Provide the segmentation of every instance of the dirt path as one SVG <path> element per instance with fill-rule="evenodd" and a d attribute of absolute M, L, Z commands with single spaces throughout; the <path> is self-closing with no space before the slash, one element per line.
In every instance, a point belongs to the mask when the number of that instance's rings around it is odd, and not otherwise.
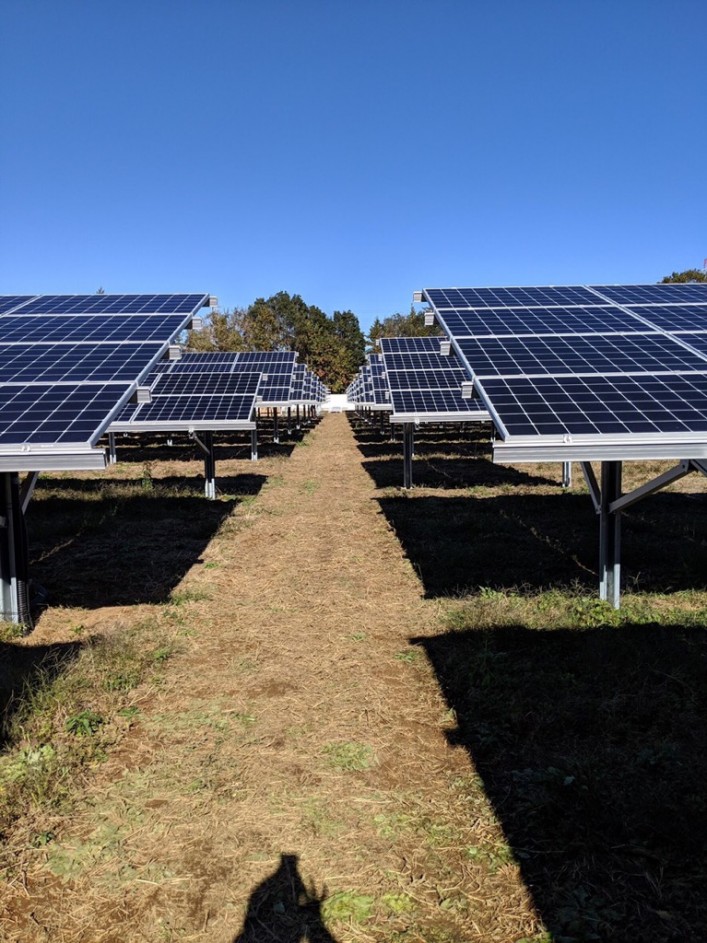
<path fill-rule="evenodd" d="M 512 862 L 490 874 L 468 851 L 499 835 L 490 811 L 480 803 L 472 809 L 459 783 L 473 777 L 467 754 L 449 747 L 443 731 L 454 726 L 423 655 L 408 639 L 440 630 L 439 604 L 423 599 L 420 584 L 381 512 L 345 416 L 329 415 L 281 467 L 246 512 L 239 508 L 183 582 L 184 646 L 167 664 L 165 683 L 140 704 L 141 712 L 123 741 L 87 783 L 68 816 L 56 825 L 57 840 L 28 856 L 22 881 L 10 889 L 2 939 L 62 943 L 105 941 L 237 941 L 362 940 L 448 941 L 502 939 L 499 901 L 525 894 Z"/>

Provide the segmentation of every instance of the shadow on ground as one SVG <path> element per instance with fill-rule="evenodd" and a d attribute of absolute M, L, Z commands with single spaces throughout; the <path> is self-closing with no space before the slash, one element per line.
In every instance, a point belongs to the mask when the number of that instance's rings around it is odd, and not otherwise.
<path fill-rule="evenodd" d="M 427 458 L 418 453 L 413 463 L 413 485 L 417 487 L 453 489 L 467 489 L 475 487 L 541 487 L 553 486 L 559 489 L 561 485 L 561 473 L 558 465 L 558 476 L 556 481 L 540 475 L 530 474 L 512 467 L 495 464 L 471 449 L 468 456 L 461 455 L 443 456 L 431 453 Z M 363 461 L 363 466 L 378 488 L 403 487 L 404 473 L 401 448 L 400 457 Z"/>
<path fill-rule="evenodd" d="M 520 627 L 468 630 L 412 641 L 425 649 L 458 726 L 449 739 L 468 751 L 545 925 L 555 943 L 637 943 L 703 943 L 707 922 L 707 631 L 704 627 L 632 625 L 581 630 L 537 631 Z M 503 849 L 478 848 L 478 856 L 503 860 Z"/>
<path fill-rule="evenodd" d="M 234 938 L 233 943 L 263 943 L 268 940 L 274 943 L 337 943 L 325 927 L 321 914 L 321 906 L 325 898 L 325 892 L 319 895 L 314 887 L 307 887 L 299 873 L 297 855 L 282 854 L 279 868 L 252 891 L 242 931 Z"/>
<path fill-rule="evenodd" d="M 143 464 L 160 461 L 167 462 L 203 460 L 203 452 L 195 442 L 185 433 L 174 433 L 171 437 L 164 434 L 118 434 L 116 436 L 116 457 L 118 463 L 134 463 Z M 289 457 L 297 443 L 302 440 L 308 429 L 302 428 L 298 430 L 294 428 L 288 433 L 285 428 L 281 430 L 280 443 L 274 443 L 271 432 L 260 433 L 258 439 L 258 459 L 276 457 Z M 218 462 L 225 460 L 249 460 L 251 455 L 250 434 L 228 435 L 214 433 L 214 441 L 218 476 Z M 107 449 L 107 440 L 100 444 Z"/>
<path fill-rule="evenodd" d="M 40 688 L 63 672 L 78 655 L 84 643 L 78 642 L 37 646 L 21 645 L 8 642 L 0 642 L 0 750 L 5 746 L 9 739 L 12 720 L 14 715 L 24 702 L 31 701 L 32 692 Z"/>
<path fill-rule="evenodd" d="M 117 480 L 113 479 L 41 479 L 27 515 L 30 550 L 30 571 L 34 582 L 42 586 L 47 605 L 92 608 L 104 606 L 164 602 L 194 563 L 198 562 L 206 546 L 237 505 L 260 491 L 267 477 L 249 474 L 219 481 L 232 497 L 208 502 L 202 495 L 203 483 L 174 479 Z"/>
<path fill-rule="evenodd" d="M 595 590 L 598 584 L 598 520 L 588 495 L 561 492 L 551 495 L 510 494 L 487 498 L 463 497 L 434 497 L 407 495 L 377 499 L 421 580 L 428 598 L 474 593 L 483 587 L 501 591 L 516 589 L 583 588 Z M 654 496 L 622 515 L 622 568 L 625 586 L 645 591 L 666 592 L 707 587 L 707 535 L 703 495 L 664 493 Z"/>

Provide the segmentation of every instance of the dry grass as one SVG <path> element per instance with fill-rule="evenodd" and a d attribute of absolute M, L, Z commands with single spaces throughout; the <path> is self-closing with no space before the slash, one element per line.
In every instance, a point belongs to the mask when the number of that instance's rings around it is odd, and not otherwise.
<path fill-rule="evenodd" d="M 595 521 L 579 488 L 561 496 L 556 466 L 500 470 L 486 462 L 484 442 L 420 437 L 416 472 L 423 485 L 407 496 L 399 491 L 400 449 L 374 430 L 331 415 L 295 448 L 270 448 L 256 466 L 235 448 L 217 467 L 228 494 L 211 506 L 198 495 L 199 464 L 184 445 L 125 451 L 100 483 L 88 475 L 46 480 L 34 504 L 32 531 L 43 583 L 54 601 L 29 639 L 7 641 L 8 652 L 109 638 L 106 662 L 90 643 L 56 673 L 77 699 L 69 703 L 50 678 L 45 687 L 62 706 L 43 715 L 43 729 L 11 727 L 7 757 L 15 763 L 20 751 L 81 744 L 83 755 L 16 820 L 6 836 L 1 936 L 9 941 L 328 941 L 455 943 L 465 941 L 697 940 L 706 914 L 696 850 L 680 872 L 676 844 L 660 847 L 632 833 L 631 797 L 644 786 L 617 741 L 656 751 L 645 760 L 654 779 L 668 773 L 696 834 L 699 806 L 702 635 L 707 601 L 694 555 L 704 554 L 704 531 L 691 508 L 701 507 L 700 485 L 682 483 L 634 520 L 646 564 L 643 591 L 632 595 L 620 620 L 593 600 Z M 613 749 L 580 735 L 570 718 L 584 702 L 611 734 Z M 590 804 L 565 804 L 566 795 L 587 784 L 617 811 L 595 821 Z M 690 736 L 678 740 L 673 726 L 654 730 L 646 707 L 659 696 L 660 714 L 675 713 Z M 103 721 L 93 734 L 69 735 L 65 721 L 91 708 Z M 656 512 L 671 543 L 663 571 L 653 527 Z M 653 815 L 666 792 L 648 792 L 634 810 Z M 630 659 L 640 648 L 641 627 L 653 640 L 631 671 Z M 662 661 L 670 678 L 641 686 Z M 622 912 L 607 891 L 614 884 L 629 903 Z M 627 851 L 610 845 L 618 821 Z M 604 657 L 618 663 L 598 682 Z M 668 876 L 654 856 L 667 852 Z"/>

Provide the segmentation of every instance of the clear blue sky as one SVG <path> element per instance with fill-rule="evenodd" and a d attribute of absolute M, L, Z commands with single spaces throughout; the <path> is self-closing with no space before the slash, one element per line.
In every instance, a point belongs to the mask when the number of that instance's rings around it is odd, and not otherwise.
<path fill-rule="evenodd" d="M 409 309 L 412 291 L 423 286 L 651 282 L 677 268 L 700 267 L 707 254 L 707 10 L 701 0 L 483 0 L 347 0 L 3 0 L 0 4 L 0 292 L 209 291 L 229 308 L 284 289 L 327 311 L 353 309 L 365 330 L 373 318 Z"/>

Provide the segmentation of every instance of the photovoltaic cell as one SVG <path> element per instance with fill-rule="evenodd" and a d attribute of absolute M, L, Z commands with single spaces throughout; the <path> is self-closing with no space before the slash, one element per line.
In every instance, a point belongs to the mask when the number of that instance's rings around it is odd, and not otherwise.
<path fill-rule="evenodd" d="M 152 360 L 159 355 L 162 346 L 158 343 L 124 345 L 106 344 L 95 345 L 87 344 L 24 344 L 0 345 L 0 385 L 10 383 L 39 383 L 129 381 L 137 379 L 149 366 Z"/>
<path fill-rule="evenodd" d="M 592 286 L 594 290 L 609 300 L 624 305 L 644 305 L 686 303 L 698 303 L 707 304 L 707 283 L 664 283 L 652 285 Z"/>
<path fill-rule="evenodd" d="M 536 306 L 543 307 L 577 305 L 595 305 L 601 302 L 594 293 L 584 286 L 489 288 L 472 288 L 426 289 L 424 294 L 437 309 L 480 308 L 531 307 Z"/>
<path fill-rule="evenodd" d="M 507 444 L 516 436 L 559 439 L 568 458 L 576 436 L 592 441 L 600 457 L 605 443 L 628 442 L 637 436 L 678 436 L 704 433 L 707 416 L 707 284 L 634 286 L 587 286 L 596 303 L 581 301 L 577 288 L 528 289 L 523 308 L 509 307 L 502 311 L 492 305 L 521 297 L 517 289 L 426 290 L 423 295 L 432 303 L 437 321 L 448 331 L 458 352 L 474 376 L 474 390 L 488 404 Z M 492 303 L 488 310 L 468 310 L 473 305 Z M 568 293 L 564 307 L 555 301 Z"/>
<path fill-rule="evenodd" d="M 560 307 L 552 308 L 522 308 L 490 309 L 483 311 L 458 310 L 442 312 L 447 329 L 455 336 L 507 336 L 549 334 L 573 334 L 603 332 L 645 332 L 646 326 L 640 318 L 615 306 L 586 306 L 573 308 Z"/>
<path fill-rule="evenodd" d="M 76 343 L 81 342 L 141 342 L 164 339 L 179 332 L 184 321 L 183 314 L 156 315 L 145 318 L 141 316 L 95 315 L 84 316 L 72 315 L 60 318 L 47 318 L 9 314 L 0 319 L 0 344 L 50 342 Z"/>
<path fill-rule="evenodd" d="M 497 378 L 484 380 L 484 389 L 510 436 L 587 435 L 707 432 L 707 387 L 701 375 L 685 376 L 654 377 L 636 376 L 554 378 Z"/>
<path fill-rule="evenodd" d="M 56 386 L 48 384 L 31 386 L 8 384 L 0 387 L 0 445 L 42 444 L 75 442 L 93 443 L 99 438 L 103 423 L 120 400 L 131 388 L 131 384 L 75 384 Z"/>
<path fill-rule="evenodd" d="M 665 373 L 695 371 L 704 372 L 707 368 L 707 359 L 684 348 L 669 336 L 658 333 L 638 335 L 547 336 L 473 339 L 459 338 L 458 346 L 477 377 L 546 374 L 564 376 L 597 373 Z"/>
<path fill-rule="evenodd" d="M 22 307 L 22 315 L 54 315 L 79 314 L 83 315 L 100 314 L 140 314 L 144 316 L 165 313 L 182 313 L 186 315 L 200 308 L 205 296 L 193 294 L 123 295 L 96 294 L 92 295 L 42 295 Z"/>

